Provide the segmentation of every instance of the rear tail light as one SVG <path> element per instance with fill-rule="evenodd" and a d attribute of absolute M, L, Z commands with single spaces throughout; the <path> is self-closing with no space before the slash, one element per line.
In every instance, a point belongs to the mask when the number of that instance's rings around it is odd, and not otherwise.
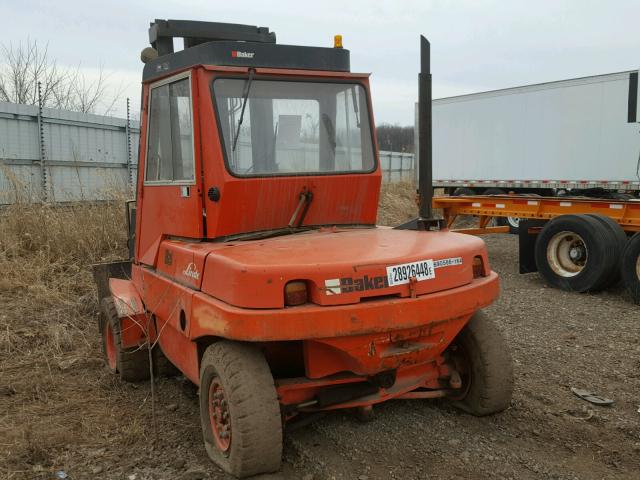
<path fill-rule="evenodd" d="M 483 260 L 481 256 L 475 256 L 473 260 L 473 276 L 474 278 L 478 278 L 484 276 L 484 267 Z"/>
<path fill-rule="evenodd" d="M 292 281 L 287 283 L 285 287 L 285 305 L 290 306 L 294 306 L 303 304 L 307 302 L 307 287 L 306 282 L 302 281 Z"/>

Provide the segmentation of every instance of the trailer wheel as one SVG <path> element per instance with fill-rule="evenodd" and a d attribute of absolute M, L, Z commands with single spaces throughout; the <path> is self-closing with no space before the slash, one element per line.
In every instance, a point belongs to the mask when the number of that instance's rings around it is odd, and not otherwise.
<path fill-rule="evenodd" d="M 621 267 L 621 275 L 626 289 L 635 303 L 640 305 L 640 233 L 636 233 L 628 242 L 622 256 Z"/>
<path fill-rule="evenodd" d="M 465 187 L 459 187 L 454 190 L 452 196 L 468 196 L 475 195 L 475 191 L 469 188 Z"/>
<path fill-rule="evenodd" d="M 627 236 L 625 232 L 619 224 L 611 218 L 604 215 L 596 214 L 586 214 L 599 222 L 613 235 L 614 239 L 613 248 L 615 248 L 615 255 L 616 259 L 620 259 L 627 243 Z M 619 282 L 620 276 L 619 260 L 616 260 L 616 266 L 612 271 L 609 277 L 604 279 L 602 285 L 598 286 L 601 288 L 606 288 Z"/>
<path fill-rule="evenodd" d="M 451 345 L 448 350 L 451 359 L 462 380 L 462 387 L 453 395 L 449 397 L 454 406 L 476 416 L 482 416 L 500 412 L 509 406 L 513 390 L 513 365 L 510 353 L 505 340 L 493 321 L 481 310 L 474 314 L 469 322 L 458 335 Z"/>
<path fill-rule="evenodd" d="M 518 217 L 514 217 L 508 216 L 510 217 L 506 217 L 506 225 L 509 226 L 509 233 L 515 235 L 519 234 L 519 228 L 520 218 Z"/>
<path fill-rule="evenodd" d="M 103 353 L 108 369 L 114 373 L 119 373 L 121 379 L 130 382 L 136 382 L 146 380 L 150 378 L 148 353 L 146 349 L 135 348 L 123 349 L 121 341 L 121 326 L 113 298 L 107 297 L 101 301 L 101 315 L 99 324 L 102 337 L 102 345 Z"/>
<path fill-rule="evenodd" d="M 616 237 L 604 223 L 587 215 L 565 215 L 554 218 L 546 224 L 536 240 L 534 251 L 536 264 L 541 275 L 551 286 L 564 290 L 581 292 L 596 291 L 602 289 L 616 267 L 619 256 Z"/>
<path fill-rule="evenodd" d="M 222 340 L 207 347 L 202 359 L 200 374 L 200 411 L 205 447 L 209 457 L 225 471 L 238 477 L 243 477 L 277 471 L 280 467 L 283 441 L 281 413 L 272 375 L 263 354 L 252 345 Z"/>

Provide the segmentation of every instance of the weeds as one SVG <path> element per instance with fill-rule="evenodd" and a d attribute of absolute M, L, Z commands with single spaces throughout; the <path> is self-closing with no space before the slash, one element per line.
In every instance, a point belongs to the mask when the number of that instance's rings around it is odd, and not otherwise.
<path fill-rule="evenodd" d="M 416 190 L 414 186 L 411 182 L 403 181 L 402 182 L 384 183 L 381 189 L 377 223 L 380 225 L 395 226 L 403 223 L 417 216 L 418 210 L 416 203 Z"/>
<path fill-rule="evenodd" d="M 92 263 L 120 258 L 126 254 L 126 237 L 123 193 L 113 192 L 114 201 L 61 205 L 35 204 L 22 201 L 0 208 L 0 386 L 12 395 L 0 393 L 0 410 L 7 412 L 2 427 L 4 437 L 8 439 L 10 434 L 17 437 L 0 449 L 0 465 L 4 464 L 19 477 L 35 477 L 40 468 L 49 468 L 54 457 L 64 446 L 65 427 L 51 422 L 53 411 L 83 398 L 75 393 L 68 396 L 67 391 L 76 388 L 65 379 L 70 375 L 85 374 L 82 369 L 97 350 L 97 333 L 95 327 L 97 303 L 91 268 Z M 14 198 L 22 199 L 28 196 L 16 194 Z"/>
<path fill-rule="evenodd" d="M 148 428 L 143 414 L 129 415 L 127 421 L 122 421 L 122 413 L 106 415 L 96 404 L 104 405 L 116 398 L 119 406 L 125 395 L 124 387 L 99 366 L 99 337 L 96 326 L 97 300 L 91 270 L 91 263 L 121 259 L 127 254 L 124 203 L 125 196 L 117 192 L 109 202 L 60 205 L 34 204 L 22 201 L 0 208 L 0 411 L 6 412 L 0 419 L 0 435 L 6 440 L 0 447 L 0 471 L 12 473 L 8 478 L 49 478 L 50 470 L 64 463 L 66 436 L 78 435 L 93 439 L 97 430 L 104 438 L 116 438 L 126 446 L 148 440 L 155 431 Z M 394 225 L 409 218 L 416 211 L 411 184 L 385 185 L 381 197 L 380 223 Z M 15 198 L 28 198 L 16 192 Z M 77 432 L 71 427 L 78 421 Z"/>

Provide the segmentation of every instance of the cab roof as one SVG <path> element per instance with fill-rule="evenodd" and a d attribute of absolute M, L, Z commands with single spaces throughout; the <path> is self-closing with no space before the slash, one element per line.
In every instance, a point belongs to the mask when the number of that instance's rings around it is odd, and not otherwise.
<path fill-rule="evenodd" d="M 143 72 L 143 82 L 149 81 L 192 66 L 201 65 L 256 67 L 340 72 L 350 72 L 350 54 L 348 50 L 340 48 L 328 48 L 277 44 L 275 33 L 264 27 L 236 24 L 175 20 L 156 20 L 150 24 L 149 33 L 150 44 L 158 51 L 158 57 L 146 63 Z M 173 38 L 183 38 L 185 49 L 177 52 L 173 51 Z"/>

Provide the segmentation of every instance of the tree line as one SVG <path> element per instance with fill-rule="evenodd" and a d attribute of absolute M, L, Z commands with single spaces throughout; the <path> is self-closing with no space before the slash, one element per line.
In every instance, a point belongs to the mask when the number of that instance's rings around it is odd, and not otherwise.
<path fill-rule="evenodd" d="M 381 150 L 388 151 L 412 153 L 414 152 L 414 126 L 402 126 L 383 123 L 376 128 L 379 148 Z"/>

